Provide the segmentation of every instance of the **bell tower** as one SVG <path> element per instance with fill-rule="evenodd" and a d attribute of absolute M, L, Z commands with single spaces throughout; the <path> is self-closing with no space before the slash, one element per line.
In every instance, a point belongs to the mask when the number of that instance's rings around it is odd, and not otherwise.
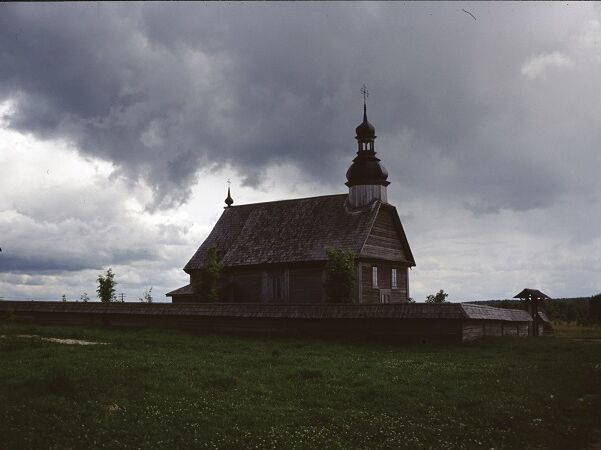
<path fill-rule="evenodd" d="M 367 119 L 366 100 L 369 94 L 365 85 L 363 85 L 361 92 L 364 98 L 364 108 L 363 121 L 356 129 L 356 138 L 358 146 L 357 155 L 354 159 L 346 174 L 347 182 L 345 183 L 349 188 L 349 202 L 352 207 L 358 208 L 369 204 L 375 200 L 387 202 L 387 187 L 390 183 L 387 181 L 388 173 L 377 157 L 374 146 L 374 142 L 376 138 L 374 126 Z"/>

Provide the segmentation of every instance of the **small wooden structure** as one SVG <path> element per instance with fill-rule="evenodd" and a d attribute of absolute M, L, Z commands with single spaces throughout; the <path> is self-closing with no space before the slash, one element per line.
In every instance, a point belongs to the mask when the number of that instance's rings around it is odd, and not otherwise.
<path fill-rule="evenodd" d="M 543 311 L 538 311 L 538 318 L 540 319 L 539 324 L 539 335 L 550 336 L 554 336 L 555 332 L 552 321 L 548 317 Z"/>
<path fill-rule="evenodd" d="M 525 288 L 521 292 L 514 296 L 514 298 L 525 300 L 526 309 L 532 318 L 532 329 L 530 333 L 531 336 L 539 336 L 545 334 L 545 327 L 548 329 L 552 327 L 547 317 L 541 311 L 539 314 L 539 304 L 545 299 L 550 299 L 550 297 L 536 289 Z"/>

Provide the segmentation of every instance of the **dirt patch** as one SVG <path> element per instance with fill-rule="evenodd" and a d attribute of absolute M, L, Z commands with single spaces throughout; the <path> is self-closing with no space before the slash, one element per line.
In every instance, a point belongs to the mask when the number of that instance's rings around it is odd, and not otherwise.
<path fill-rule="evenodd" d="M 39 339 L 44 341 L 63 344 L 68 345 L 108 345 L 108 343 L 100 342 L 88 341 L 77 339 L 73 339 L 53 338 L 43 337 L 36 335 L 16 335 L 17 339 L 18 338 Z M 1 334 L 0 338 L 6 338 L 7 336 Z"/>

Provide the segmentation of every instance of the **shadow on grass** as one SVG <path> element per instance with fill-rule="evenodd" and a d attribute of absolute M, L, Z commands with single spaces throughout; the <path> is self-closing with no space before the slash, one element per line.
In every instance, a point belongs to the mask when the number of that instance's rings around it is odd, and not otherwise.
<path fill-rule="evenodd" d="M 62 368 L 54 368 L 47 371 L 31 376 L 15 384 L 16 389 L 21 390 L 29 395 L 35 395 L 39 396 L 51 394 L 56 396 L 71 397 L 76 394 L 76 383 L 67 371 Z"/>
<path fill-rule="evenodd" d="M 321 380 L 324 376 L 323 371 L 319 370 L 303 368 L 294 372 L 288 376 L 289 379 L 303 381 L 308 381 Z"/>
<path fill-rule="evenodd" d="M 234 377 L 226 375 L 213 375 L 208 378 L 205 383 L 207 387 L 221 391 L 227 391 L 232 390 L 239 385 L 238 380 Z"/>

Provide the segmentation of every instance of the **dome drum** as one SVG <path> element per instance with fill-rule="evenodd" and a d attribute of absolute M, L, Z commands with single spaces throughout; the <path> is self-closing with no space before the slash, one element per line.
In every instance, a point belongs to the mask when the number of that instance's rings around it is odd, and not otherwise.
<path fill-rule="evenodd" d="M 364 184 L 373 185 L 381 185 L 386 186 L 390 184 L 387 180 L 388 176 L 388 172 L 382 164 L 380 164 L 380 160 L 375 156 L 374 152 L 364 152 L 368 154 L 360 154 L 354 159 L 352 164 L 347 171 L 346 175 L 347 179 L 346 185 L 349 186 Z"/>

